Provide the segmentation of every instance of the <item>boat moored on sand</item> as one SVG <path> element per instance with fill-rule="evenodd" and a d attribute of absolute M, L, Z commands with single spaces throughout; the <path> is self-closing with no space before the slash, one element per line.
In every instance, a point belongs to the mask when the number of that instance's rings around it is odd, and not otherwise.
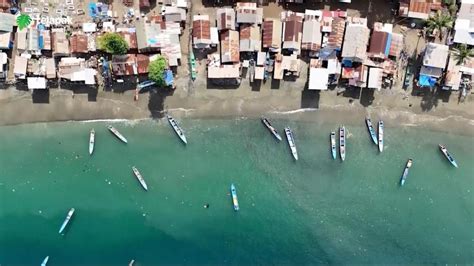
<path fill-rule="evenodd" d="M 231 184 L 231 193 L 233 205 L 234 210 L 237 211 L 239 210 L 239 206 L 238 201 L 236 189 L 234 185 L 235 184 Z"/>
<path fill-rule="evenodd" d="M 440 144 L 439 143 L 439 147 L 441 151 L 447 159 L 454 167 L 458 168 L 458 164 L 457 163 L 450 153 L 448 151 L 445 146 L 444 146 Z"/>
<path fill-rule="evenodd" d="M 179 125 L 177 121 L 169 115 L 166 115 L 168 121 L 172 127 L 173 129 L 184 144 L 187 144 L 187 140 L 182 129 Z"/>
<path fill-rule="evenodd" d="M 366 118 L 366 124 L 371 138 L 374 143 L 375 144 L 377 145 L 378 144 L 377 137 L 376 133 L 374 129 L 370 118 Z"/>
<path fill-rule="evenodd" d="M 332 158 L 335 159 L 336 159 L 337 155 L 336 148 L 336 134 L 334 131 L 330 133 L 330 143 Z"/>
<path fill-rule="evenodd" d="M 110 131 L 111 132 L 120 140 L 125 143 L 128 143 L 126 138 L 116 129 L 113 126 L 109 125 L 107 127 Z"/>
<path fill-rule="evenodd" d="M 147 185 L 145 181 L 142 176 L 138 170 L 134 165 L 132 168 L 134 174 L 140 183 L 143 188 L 147 191 Z"/>
<path fill-rule="evenodd" d="M 93 128 L 90 132 L 89 149 L 89 153 L 91 156 L 94 150 L 95 142 L 95 131 Z"/>
<path fill-rule="evenodd" d="M 340 156 L 342 161 L 344 161 L 346 156 L 346 130 L 344 126 L 341 126 L 339 130 L 339 140 Z"/>
<path fill-rule="evenodd" d="M 414 160 L 410 159 L 409 158 L 407 162 L 401 178 L 400 181 L 400 186 L 403 186 L 405 182 L 409 172 L 409 170 L 411 167 L 413 163 L 413 161 Z"/>
<path fill-rule="evenodd" d="M 67 216 L 63 222 L 63 223 L 60 228 L 59 233 L 60 235 L 63 232 L 70 221 L 75 211 L 75 209 L 73 208 L 71 208 L 67 215 Z"/>
<path fill-rule="evenodd" d="M 262 117 L 261 121 L 265 126 L 279 142 L 280 141 L 283 139 L 281 137 L 275 128 L 273 127 L 268 119 L 264 117 Z"/>
<path fill-rule="evenodd" d="M 293 134 L 290 128 L 288 127 L 286 127 L 285 130 L 285 132 L 288 143 L 289 146 L 294 159 L 297 160 L 298 160 L 298 155 L 294 138 Z"/>
<path fill-rule="evenodd" d="M 384 144 L 384 123 L 381 119 L 378 123 L 378 143 L 379 151 L 382 152 L 383 152 Z"/>

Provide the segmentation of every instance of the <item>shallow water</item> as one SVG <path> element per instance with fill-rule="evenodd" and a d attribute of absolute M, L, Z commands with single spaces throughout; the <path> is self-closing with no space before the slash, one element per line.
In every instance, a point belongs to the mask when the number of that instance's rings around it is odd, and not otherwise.
<path fill-rule="evenodd" d="M 300 160 L 293 161 L 286 142 L 277 143 L 258 120 L 236 119 L 232 120 L 182 120 L 181 124 L 186 132 L 189 144 L 184 146 L 165 121 L 113 122 L 114 126 L 128 138 L 129 144 L 120 143 L 106 128 L 107 122 L 70 122 L 0 127 L 0 265 L 38 265 L 46 255 L 51 256 L 48 265 L 124 265 L 134 258 L 137 265 L 178 264 L 249 264 L 384 263 L 474 263 L 473 172 L 472 155 L 474 140 L 468 137 L 428 131 L 411 127 L 394 127 L 386 123 L 384 152 L 380 154 L 372 142 L 362 120 L 359 127 L 347 127 L 348 132 L 346 161 L 332 160 L 329 150 L 329 131 L 337 129 L 337 125 L 281 120 L 272 121 L 283 136 L 283 127 L 289 125 L 294 132 Z M 438 149 L 438 143 L 444 143 L 460 165 L 459 169 L 452 168 Z M 77 209 L 65 235 L 58 235 L 59 228 L 70 207 Z M 229 191 L 230 183 L 236 184 L 241 211 L 233 212 Z M 407 158 L 413 158 L 414 163 L 404 187 L 398 185 Z M 96 150 L 91 158 L 88 154 L 88 133 L 93 126 L 96 131 Z M 140 170 L 150 190 L 145 193 L 131 172 L 132 165 Z M 205 203 L 211 204 L 209 209 L 202 208 Z"/>

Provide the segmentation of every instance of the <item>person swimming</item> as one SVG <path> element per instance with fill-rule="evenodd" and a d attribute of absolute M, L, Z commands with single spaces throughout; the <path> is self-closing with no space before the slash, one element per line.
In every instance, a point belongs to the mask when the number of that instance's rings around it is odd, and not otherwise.
<path fill-rule="evenodd" d="M 204 206 L 204 208 L 208 209 L 210 205 L 208 204 L 210 203 L 206 203 Z"/>

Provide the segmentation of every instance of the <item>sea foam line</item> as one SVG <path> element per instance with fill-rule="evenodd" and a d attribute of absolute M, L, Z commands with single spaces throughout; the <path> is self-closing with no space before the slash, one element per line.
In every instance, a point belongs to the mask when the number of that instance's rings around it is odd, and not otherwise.
<path fill-rule="evenodd" d="M 280 114 L 294 114 L 296 113 L 311 112 L 319 110 L 315 108 L 300 108 L 302 109 L 298 109 L 286 111 L 272 111 L 269 113 Z"/>

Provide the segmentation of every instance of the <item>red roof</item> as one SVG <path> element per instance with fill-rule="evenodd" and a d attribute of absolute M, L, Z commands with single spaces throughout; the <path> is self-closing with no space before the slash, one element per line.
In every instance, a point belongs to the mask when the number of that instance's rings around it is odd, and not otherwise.
<path fill-rule="evenodd" d="M 74 35 L 70 37 L 70 51 L 73 53 L 88 53 L 88 39 L 86 35 Z"/>
<path fill-rule="evenodd" d="M 148 68 L 150 61 L 149 57 L 147 55 L 139 54 L 136 56 L 136 60 L 138 71 L 139 74 L 143 74 L 148 73 Z"/>
<path fill-rule="evenodd" d="M 273 20 L 267 20 L 263 22 L 262 28 L 263 32 L 262 31 L 263 46 L 264 48 L 268 48 L 272 46 L 273 30 Z"/>
<path fill-rule="evenodd" d="M 197 20 L 193 21 L 193 26 L 192 31 L 193 37 L 197 38 L 198 39 L 210 40 L 210 21 L 208 20 Z"/>

